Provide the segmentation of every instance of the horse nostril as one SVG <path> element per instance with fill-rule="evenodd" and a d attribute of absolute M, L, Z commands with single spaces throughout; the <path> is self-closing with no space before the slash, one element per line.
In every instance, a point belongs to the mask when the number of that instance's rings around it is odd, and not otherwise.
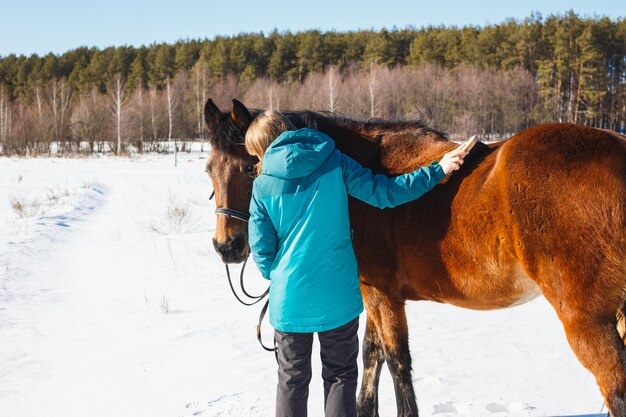
<path fill-rule="evenodd" d="M 223 242 L 219 242 L 215 239 L 212 239 L 214 247 L 217 253 L 221 255 L 223 259 L 239 258 L 244 248 L 244 240 L 242 236 L 234 236 Z"/>
<path fill-rule="evenodd" d="M 242 237 L 240 236 L 236 236 L 230 240 L 230 244 L 231 248 L 232 251 L 238 253 L 242 251 L 244 246 L 244 241 Z"/>

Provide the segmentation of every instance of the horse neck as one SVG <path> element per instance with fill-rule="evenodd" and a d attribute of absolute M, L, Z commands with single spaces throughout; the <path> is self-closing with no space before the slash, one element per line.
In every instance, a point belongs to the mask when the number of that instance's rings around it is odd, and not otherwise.
<path fill-rule="evenodd" d="M 391 122 L 387 125 L 365 123 L 344 119 L 335 118 L 331 116 L 320 115 L 317 119 L 315 128 L 327 134 L 335 140 L 338 149 L 360 163 L 376 172 L 390 174 L 397 174 L 410 171 L 420 166 L 428 164 L 441 156 L 455 146 L 442 133 L 426 128 L 417 128 L 408 124 L 397 123 Z"/>
<path fill-rule="evenodd" d="M 381 150 L 381 137 L 377 137 L 362 130 L 354 123 L 339 122 L 331 118 L 321 118 L 318 122 L 318 129 L 327 134 L 335 141 L 336 145 L 339 150 L 364 166 L 375 168 L 379 165 Z"/>

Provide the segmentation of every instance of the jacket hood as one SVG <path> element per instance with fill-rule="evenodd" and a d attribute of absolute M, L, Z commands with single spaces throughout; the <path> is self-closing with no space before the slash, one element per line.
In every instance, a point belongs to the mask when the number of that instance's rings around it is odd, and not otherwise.
<path fill-rule="evenodd" d="M 305 128 L 294 131 L 285 131 L 269 145 L 263 158 L 262 168 L 262 172 L 272 176 L 285 179 L 305 177 L 315 171 L 329 156 L 335 148 L 335 143 L 330 137 L 323 133 L 312 129 Z"/>

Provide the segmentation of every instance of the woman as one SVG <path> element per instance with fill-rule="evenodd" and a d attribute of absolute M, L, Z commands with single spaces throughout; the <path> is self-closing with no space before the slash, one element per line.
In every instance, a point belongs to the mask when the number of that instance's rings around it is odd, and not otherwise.
<path fill-rule="evenodd" d="M 297 130 L 280 113 L 269 111 L 259 115 L 248 128 L 245 140 L 246 150 L 259 159 L 250 206 L 249 243 L 253 257 L 263 277 L 270 280 L 270 322 L 274 328 L 279 363 L 276 412 L 276 417 L 307 417 L 308 386 L 311 378 L 311 356 L 313 333 L 318 333 L 322 361 L 326 416 L 356 416 L 356 403 L 358 340 L 358 318 L 363 309 L 356 258 L 352 247 L 348 209 L 348 194 L 378 208 L 392 207 L 414 200 L 431 189 L 450 172 L 459 169 L 467 152 L 460 149 L 449 152 L 440 161 L 406 174 L 392 178 L 382 175 L 376 175 L 336 149 L 334 141 L 322 132 L 310 129 Z"/>

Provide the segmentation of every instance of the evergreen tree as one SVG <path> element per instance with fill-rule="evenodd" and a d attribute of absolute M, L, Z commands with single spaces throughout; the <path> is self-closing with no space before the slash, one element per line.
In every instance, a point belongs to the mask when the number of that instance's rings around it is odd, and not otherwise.
<path fill-rule="evenodd" d="M 168 79 L 172 77 L 175 71 L 174 48 L 166 43 L 163 43 L 157 47 L 153 57 L 153 61 L 148 63 L 150 66 L 148 71 L 150 84 L 159 88 L 163 87 Z"/>
<path fill-rule="evenodd" d="M 130 67 L 130 71 L 127 80 L 127 86 L 130 90 L 134 90 L 136 88 L 145 88 L 147 80 L 147 73 L 145 61 L 147 54 L 145 48 L 140 48 L 137 52 L 133 61 Z"/>
<path fill-rule="evenodd" d="M 325 60 L 326 55 L 325 46 L 321 33 L 316 30 L 314 31 L 310 31 L 297 35 L 298 46 L 296 54 L 298 66 L 297 72 L 299 81 L 302 81 L 309 73 L 322 71 L 322 70 L 327 63 Z"/>
<path fill-rule="evenodd" d="M 209 73 L 213 79 L 221 81 L 225 79 L 229 72 L 229 59 L 228 61 L 229 52 L 226 39 L 218 36 L 212 43 L 208 51 L 207 52 Z"/>
<path fill-rule="evenodd" d="M 268 74 L 274 79 L 279 81 L 287 79 L 296 79 L 299 72 L 297 66 L 297 46 L 295 37 L 289 31 L 280 36 L 277 32 L 273 32 L 270 36 L 270 39 L 275 43 L 274 51 L 270 59 L 268 66 Z"/>
<path fill-rule="evenodd" d="M 577 48 L 579 52 L 576 61 L 576 68 L 578 75 L 576 101 L 574 113 L 574 121 L 584 121 L 588 122 L 594 120 L 598 117 L 602 104 L 602 100 L 606 94 L 606 79 L 603 75 L 608 73 L 605 63 L 606 61 L 600 52 L 599 46 L 592 25 L 585 23 L 584 28 L 581 34 L 576 40 Z"/>
<path fill-rule="evenodd" d="M 175 45 L 175 67 L 177 71 L 182 69 L 186 70 L 190 70 L 198 59 L 199 55 L 199 44 L 195 41 L 188 41 L 178 41 Z"/>

